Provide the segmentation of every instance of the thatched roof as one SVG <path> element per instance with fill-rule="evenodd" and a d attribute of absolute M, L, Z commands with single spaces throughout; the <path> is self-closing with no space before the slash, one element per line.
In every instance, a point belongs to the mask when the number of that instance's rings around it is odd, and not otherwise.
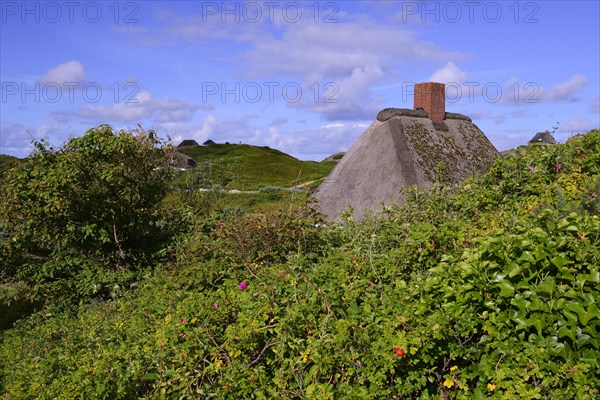
<path fill-rule="evenodd" d="M 175 152 L 174 156 L 171 162 L 171 166 L 175 168 L 182 169 L 188 169 L 195 168 L 198 166 L 197 165 L 196 161 L 192 158 L 184 154 L 179 152 Z"/>
<path fill-rule="evenodd" d="M 206 146 L 210 145 L 214 145 L 216 144 L 213 140 L 209 139 L 207 140 L 202 144 Z"/>
<path fill-rule="evenodd" d="M 185 140 L 183 140 L 177 147 L 195 146 L 199 146 L 199 145 L 195 140 L 187 139 Z"/>
<path fill-rule="evenodd" d="M 341 160 L 345 154 L 345 152 L 339 152 L 329 156 L 323 160 L 321 161 L 324 162 L 339 162 L 339 160 Z"/>
<path fill-rule="evenodd" d="M 386 204 L 404 202 L 399 186 L 410 186 L 414 185 L 424 188 L 431 187 L 436 180 L 436 169 L 441 182 L 448 183 L 465 179 L 475 173 L 485 172 L 499 155 L 495 148 L 477 126 L 471 122 L 470 118 L 460 114 L 447 113 L 444 121 L 440 123 L 433 123 L 422 110 L 386 109 L 379 113 L 378 117 L 353 145 L 322 184 L 314 195 L 319 202 L 320 210 L 331 220 L 337 219 L 342 212 L 351 206 L 355 209 L 354 218 L 359 221 L 367 209 L 378 210 L 382 202 Z"/>
<path fill-rule="evenodd" d="M 529 143 L 534 144 L 556 144 L 556 141 L 552 134 L 548 131 L 543 131 L 545 132 L 540 132 L 536 133 L 534 137 L 529 141 Z"/>

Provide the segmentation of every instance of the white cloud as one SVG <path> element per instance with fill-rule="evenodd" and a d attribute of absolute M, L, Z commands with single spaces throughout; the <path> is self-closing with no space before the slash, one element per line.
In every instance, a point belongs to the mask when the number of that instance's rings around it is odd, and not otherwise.
<path fill-rule="evenodd" d="M 158 99 L 153 97 L 148 91 L 143 91 L 132 98 L 138 102 L 127 103 L 123 102 L 110 105 L 95 105 L 85 104 L 75 111 L 59 111 L 52 113 L 63 120 L 68 120 L 78 118 L 87 121 L 123 121 L 128 122 L 146 119 L 159 123 L 174 121 L 185 121 L 190 120 L 198 109 L 212 109 L 212 104 L 208 104 L 202 107 L 195 104 L 189 103 L 179 100 L 167 98 Z"/>
<path fill-rule="evenodd" d="M 438 82 L 447 84 L 452 82 L 460 84 L 465 82 L 468 74 L 464 71 L 460 70 L 454 62 L 450 61 L 445 64 L 445 65 L 434 72 L 427 81 L 434 82 Z"/>
<path fill-rule="evenodd" d="M 555 85 L 551 89 L 547 90 L 543 88 L 540 89 L 540 98 L 544 101 L 558 101 L 569 100 L 574 96 L 584 87 L 588 80 L 588 78 L 581 74 L 576 74 L 569 79 L 565 82 Z"/>
<path fill-rule="evenodd" d="M 323 125 L 322 128 L 344 128 L 346 125 L 344 123 L 338 122 L 336 123 L 332 123 Z"/>
<path fill-rule="evenodd" d="M 321 24 L 307 23 L 290 24 L 285 32 L 279 37 L 274 36 L 264 37 L 259 41 L 254 42 L 254 48 L 245 54 L 255 68 L 251 73 L 257 75 L 277 76 L 282 75 L 300 76 L 309 79 L 319 79 L 344 76 L 358 67 L 364 68 L 370 66 L 383 69 L 391 67 L 397 63 L 424 60 L 436 60 L 453 57 L 464 58 L 466 54 L 455 52 L 449 52 L 430 42 L 420 39 L 412 32 L 396 26 L 373 23 L 368 21 L 340 24 Z"/>
<path fill-rule="evenodd" d="M 238 71 L 247 77 L 266 77 L 293 76 L 308 80 L 338 79 L 351 73 L 354 68 L 372 66 L 384 69 L 395 67 L 399 63 L 410 63 L 414 61 L 460 59 L 469 57 L 467 53 L 446 50 L 432 42 L 420 38 L 418 34 L 402 25 L 380 19 L 373 20 L 365 15 L 341 13 L 336 16 L 344 23 L 315 23 L 311 4 L 306 3 L 302 19 L 291 24 L 280 10 L 274 13 L 274 21 L 267 14 L 255 24 L 243 20 L 236 23 L 233 17 L 226 18 L 226 23 L 222 22 L 219 15 L 204 15 L 192 14 L 181 17 L 165 11 L 153 29 L 122 29 L 120 33 L 132 35 L 144 44 L 175 44 L 186 43 L 194 50 L 207 51 L 209 47 L 215 46 L 215 54 L 219 54 L 224 40 L 231 49 L 241 50 L 236 60 Z"/>
<path fill-rule="evenodd" d="M 38 125 L 32 124 L 26 125 L 18 123 L 10 123 L 0 122 L 0 154 L 10 154 L 19 157 L 25 157 L 31 153 L 34 148 L 31 142 L 45 139 L 51 146 L 58 147 L 62 146 L 64 142 L 73 137 L 76 133 L 72 127 L 57 123 L 53 123 Z"/>
<path fill-rule="evenodd" d="M 490 121 L 497 125 L 504 124 L 509 116 L 509 113 L 504 111 L 502 112 L 493 112 L 488 109 L 482 110 L 481 109 L 469 113 L 469 117 L 471 117 L 474 122 L 478 123 L 481 121 Z"/>
<path fill-rule="evenodd" d="M 186 122 L 176 121 L 160 123 L 156 125 L 153 129 L 162 135 L 168 135 L 172 137 L 174 142 L 177 143 L 184 139 L 194 139 L 200 143 L 208 139 L 212 139 L 216 142 L 223 142 L 227 141 L 236 142 L 242 139 L 245 143 L 258 144 L 250 139 L 256 129 L 248 123 L 254 116 L 245 116 L 240 118 L 218 119 L 214 115 L 210 114 L 199 123 L 195 122 Z"/>
<path fill-rule="evenodd" d="M 193 138 L 197 140 L 205 141 L 211 135 L 215 132 L 215 128 L 217 124 L 216 118 L 212 115 L 208 115 L 204 120 L 200 129 L 196 130 L 193 134 Z"/>
<path fill-rule="evenodd" d="M 151 43 L 173 45 L 186 43 L 192 51 L 213 54 L 216 58 L 223 57 L 222 48 L 225 42 L 228 51 L 234 51 L 239 55 L 234 59 L 228 59 L 238 78 L 251 79 L 262 78 L 276 81 L 280 83 L 294 82 L 301 85 L 305 94 L 299 103 L 287 102 L 287 106 L 321 114 L 325 120 L 348 119 L 355 120 L 372 119 L 377 111 L 377 99 L 371 96 L 369 88 L 383 77 L 393 77 L 400 65 L 409 65 L 425 61 L 459 60 L 471 57 L 466 53 L 448 50 L 422 38 L 418 33 L 390 20 L 374 20 L 363 14 L 349 14 L 342 12 L 336 16 L 341 23 L 314 23 L 312 12 L 307 4 L 300 21 L 292 23 L 282 18 L 281 8 L 274 13 L 275 20 L 270 22 L 267 14 L 258 23 L 234 22 L 234 18 L 229 16 L 223 24 L 219 15 L 206 16 L 195 14 L 178 16 L 168 11 L 161 12 L 155 29 L 123 30 L 123 34 L 131 35 L 145 44 Z M 319 101 L 314 101 L 314 85 L 320 86 Z M 331 95 L 338 102 L 323 103 L 325 94 Z M 339 86 L 325 88 L 330 81 Z"/>
<path fill-rule="evenodd" d="M 277 126 L 285 124 L 287 121 L 288 123 L 288 119 L 283 117 L 278 117 L 274 118 L 270 125 L 271 126 Z"/>
<path fill-rule="evenodd" d="M 23 157 L 30 153 L 32 149 L 32 147 L 30 143 L 32 139 L 27 133 L 28 129 L 31 133 L 32 128 L 19 123 L 7 123 L 0 121 L 0 154 L 10 154 L 19 157 Z"/>
<path fill-rule="evenodd" d="M 511 112 L 510 115 L 511 118 L 532 118 L 537 116 L 537 114 L 533 113 L 530 108 L 522 106 L 516 110 Z"/>
<path fill-rule="evenodd" d="M 563 123 L 561 122 L 559 126 L 559 131 L 567 133 L 576 133 L 587 132 L 593 129 L 600 129 L 600 121 L 593 122 L 581 116 L 576 116 L 569 120 Z"/>
<path fill-rule="evenodd" d="M 446 85 L 446 94 L 448 99 L 456 99 L 458 103 L 467 101 L 471 102 L 471 97 L 480 99 L 492 105 L 514 105 L 519 107 L 530 106 L 541 103 L 558 102 L 575 102 L 581 100 L 576 96 L 589 80 L 584 75 L 576 74 L 566 81 L 555 85 L 550 89 L 546 89 L 535 82 L 523 80 L 512 77 L 503 84 L 495 82 L 466 81 L 467 73 L 448 63 L 442 68 L 437 71 L 430 77 L 430 81 L 452 82 L 458 82 L 458 85 Z"/>
<path fill-rule="evenodd" d="M 283 151 L 301 159 L 307 159 L 319 161 L 334 153 L 341 151 L 346 151 L 353 142 L 364 132 L 368 125 L 359 123 L 334 123 L 306 129 L 298 130 L 288 130 L 282 131 L 276 127 L 270 127 L 265 133 L 261 130 L 255 132 L 250 143 L 260 145 L 266 145 Z"/>
<path fill-rule="evenodd" d="M 591 113 L 596 113 L 596 114 L 600 113 L 600 98 L 595 98 L 590 104 L 589 110 L 587 110 Z"/>
<path fill-rule="evenodd" d="M 321 85 L 320 97 L 316 99 L 311 96 L 305 96 L 302 103 L 294 104 L 289 106 L 301 108 L 311 111 L 321 113 L 324 119 L 329 121 L 336 120 L 372 120 L 379 110 L 377 103 L 372 97 L 369 90 L 371 85 L 379 80 L 383 75 L 381 68 L 374 66 L 370 66 L 362 68 L 357 67 L 352 70 L 350 75 L 340 81 L 332 82 L 328 85 Z"/>
<path fill-rule="evenodd" d="M 52 123 L 48 124 L 43 124 L 37 127 L 35 131 L 37 140 L 45 138 L 50 134 L 62 130 L 60 129 L 64 127 L 60 124 L 58 123 Z"/>
<path fill-rule="evenodd" d="M 62 63 L 55 67 L 48 70 L 46 74 L 38 79 L 42 83 L 56 83 L 60 85 L 67 83 L 75 82 L 80 83 L 84 81 L 85 77 L 85 71 L 82 63 L 74 60 L 64 63 Z"/>

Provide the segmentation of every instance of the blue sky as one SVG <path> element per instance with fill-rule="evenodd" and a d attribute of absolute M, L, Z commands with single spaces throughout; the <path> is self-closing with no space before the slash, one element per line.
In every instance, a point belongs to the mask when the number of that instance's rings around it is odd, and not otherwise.
<path fill-rule="evenodd" d="M 31 150 L 31 136 L 56 146 L 94 126 L 107 123 L 118 129 L 132 129 L 139 124 L 177 142 L 185 138 L 271 146 L 303 159 L 320 160 L 333 153 L 348 149 L 384 107 L 413 108 L 412 84 L 431 80 L 447 84 L 447 111 L 468 114 L 500 151 L 526 143 L 536 132 L 557 127 L 555 137 L 562 142 L 572 134 L 600 127 L 600 10 L 598 1 L 201 1 L 76 1 L 2 1 L 0 24 L 0 153 L 25 157 Z"/>

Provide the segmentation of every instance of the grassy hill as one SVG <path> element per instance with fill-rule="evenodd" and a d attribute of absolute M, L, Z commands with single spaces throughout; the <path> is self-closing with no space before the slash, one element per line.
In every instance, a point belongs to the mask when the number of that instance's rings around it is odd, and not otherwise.
<path fill-rule="evenodd" d="M 340 152 L 333 154 L 323 160 L 323 162 L 333 162 L 337 163 L 338 162 L 343 158 L 346 153 L 347 152 Z"/>
<path fill-rule="evenodd" d="M 214 144 L 207 146 L 190 146 L 178 148 L 179 151 L 194 159 L 198 165 L 197 169 L 185 171 L 178 178 L 179 182 L 190 186 L 207 188 L 220 187 L 227 189 L 236 189 L 246 191 L 251 191 L 270 186 L 285 188 L 300 186 L 312 181 L 320 181 L 330 173 L 338 160 L 330 157 L 320 162 L 299 160 L 283 152 L 266 146 L 262 147 L 244 144 Z M 8 155 L 0 154 L 0 178 L 6 170 L 19 163 L 20 159 Z"/>
<path fill-rule="evenodd" d="M 2 154 L 0 154 L 0 179 L 1 179 L 6 170 L 7 170 L 18 164 L 18 163 L 22 161 L 18 158 L 13 156 Z"/>
<path fill-rule="evenodd" d="M 264 186 L 289 187 L 296 186 L 304 182 L 316 180 L 328 175 L 335 165 L 335 162 L 326 162 L 302 161 L 275 149 L 244 144 L 214 144 L 206 146 L 193 146 L 177 148 L 183 153 L 196 160 L 198 164 L 197 169 L 184 172 L 180 178 L 180 182 L 191 182 L 193 186 L 206 187 L 222 186 L 227 189 L 250 190 L 257 190 Z"/>

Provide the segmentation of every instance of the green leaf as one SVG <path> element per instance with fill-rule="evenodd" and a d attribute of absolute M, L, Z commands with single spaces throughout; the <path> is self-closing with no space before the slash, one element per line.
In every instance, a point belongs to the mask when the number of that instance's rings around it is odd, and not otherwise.
<path fill-rule="evenodd" d="M 158 379 L 158 374 L 154 373 L 145 373 L 142 378 L 143 380 L 154 381 Z"/>
<path fill-rule="evenodd" d="M 518 265 L 514 263 L 512 264 L 512 268 L 508 275 L 509 278 L 512 278 L 517 275 L 521 273 L 521 271 L 529 264 L 525 265 L 526 264 Z"/>
<path fill-rule="evenodd" d="M 584 305 L 580 303 L 576 302 L 568 302 L 566 306 L 567 309 L 576 313 L 580 320 L 581 324 L 586 325 L 590 319 L 595 318 L 600 318 L 600 312 L 595 304 L 591 304 L 588 308 L 588 311 L 586 311 Z"/>
<path fill-rule="evenodd" d="M 557 227 L 558 230 L 562 230 L 569 226 L 570 222 L 568 219 L 564 218 L 558 222 Z"/>
<path fill-rule="evenodd" d="M 550 298 L 555 290 L 555 281 L 553 277 L 547 277 L 539 284 L 538 284 L 536 292 L 543 294 Z"/>
<path fill-rule="evenodd" d="M 573 263 L 563 255 L 558 255 L 550 260 L 556 266 L 559 268 L 561 268 L 565 265 Z"/>
<path fill-rule="evenodd" d="M 557 333 L 560 338 L 567 336 L 572 340 L 574 341 L 576 336 L 576 328 L 573 327 L 563 326 L 559 328 Z"/>
<path fill-rule="evenodd" d="M 319 367 L 319 366 L 315 364 L 316 365 L 311 366 L 311 367 L 308 372 L 305 376 L 303 380 L 303 384 L 306 386 L 307 385 L 312 381 L 314 376 L 317 374 Z"/>
<path fill-rule="evenodd" d="M 581 335 L 577 335 L 575 342 L 577 348 L 581 349 L 582 348 L 591 340 L 591 336 L 590 336 L 586 334 L 579 334 Z"/>
<path fill-rule="evenodd" d="M 520 313 L 525 313 L 527 308 L 527 302 L 523 299 L 518 299 L 514 298 L 516 299 L 512 299 L 510 303 L 518 308 Z"/>
<path fill-rule="evenodd" d="M 502 281 L 496 286 L 500 287 L 500 296 L 503 297 L 510 297 L 514 296 L 514 288 L 509 281 L 505 280 Z"/>
<path fill-rule="evenodd" d="M 537 313 L 531 317 L 527 320 L 527 325 L 535 327 L 539 336 L 542 336 L 543 329 L 546 325 L 543 321 L 540 315 L 540 314 Z"/>

